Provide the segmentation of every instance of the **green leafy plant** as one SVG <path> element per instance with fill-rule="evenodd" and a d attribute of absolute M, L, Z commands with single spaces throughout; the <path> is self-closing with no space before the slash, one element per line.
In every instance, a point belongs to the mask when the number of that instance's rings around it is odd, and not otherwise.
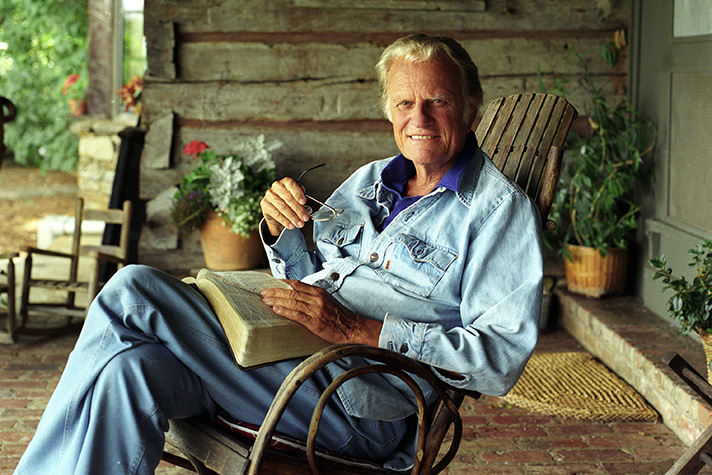
<path fill-rule="evenodd" d="M 591 108 L 588 114 L 591 131 L 590 135 L 579 136 L 570 147 L 573 160 L 568 165 L 559 186 L 551 215 L 558 225 L 554 238 L 559 244 L 560 251 L 568 258 L 567 245 L 574 244 L 595 248 L 605 257 L 609 252 L 609 248 L 626 249 L 631 232 L 637 228 L 637 218 L 640 207 L 636 202 L 636 194 L 653 179 L 643 159 L 653 150 L 656 138 L 656 129 L 652 121 L 637 111 L 625 99 L 614 105 L 610 104 L 594 83 L 585 62 L 579 53 L 570 47 L 571 52 L 584 69 L 585 82 L 593 97 Z M 617 59 L 611 51 L 614 44 L 608 43 L 601 51 L 608 61 Z M 558 80 L 554 87 L 562 94 L 566 94 L 566 81 Z"/>
<path fill-rule="evenodd" d="M 262 215 L 259 203 L 275 178 L 274 164 L 271 152 L 281 146 L 280 142 L 265 143 L 264 135 L 248 139 L 238 145 L 236 153 L 228 155 L 219 155 L 212 151 L 206 143 L 195 140 L 185 146 L 183 153 L 197 161 L 199 166 L 182 178 L 172 204 L 170 222 L 181 236 L 185 236 L 199 227 L 211 209 L 221 216 L 234 233 L 247 237 L 251 231 L 257 228 Z"/>
<path fill-rule="evenodd" d="M 674 278 L 672 269 L 667 267 L 667 262 L 664 254 L 648 262 L 656 269 L 653 279 L 660 279 L 663 284 L 662 290 L 672 290 L 673 294 L 667 301 L 670 316 L 681 323 L 681 332 L 685 334 L 691 331 L 698 333 L 712 333 L 712 242 L 705 239 L 687 252 L 692 256 L 692 260 L 688 265 L 695 268 L 696 274 L 692 281 L 688 281 L 685 277 Z"/>
<path fill-rule="evenodd" d="M 87 0 L 58 0 L 50 2 L 29 2 L 25 0 L 3 0 L 0 4 L 0 94 L 14 102 L 18 112 L 15 120 L 6 124 L 4 141 L 10 157 L 18 164 L 39 167 L 43 169 L 74 170 L 78 157 L 78 137 L 70 132 L 69 126 L 73 119 L 69 114 L 66 97 L 61 94 L 61 88 L 69 73 L 75 73 L 84 78 L 88 78 L 87 65 L 88 38 L 87 34 L 88 22 Z"/>

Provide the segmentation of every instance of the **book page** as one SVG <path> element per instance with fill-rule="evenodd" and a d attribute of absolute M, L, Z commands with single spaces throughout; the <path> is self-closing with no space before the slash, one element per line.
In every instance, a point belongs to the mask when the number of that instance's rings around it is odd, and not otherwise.
<path fill-rule="evenodd" d="M 274 313 L 263 301 L 260 293 L 245 289 L 233 283 L 214 276 L 200 276 L 198 280 L 197 285 L 209 299 L 221 317 L 235 312 L 239 314 L 244 324 L 249 327 L 260 326 L 291 325 L 297 324 Z M 213 291 L 211 287 L 215 288 L 217 292 Z"/>
<path fill-rule="evenodd" d="M 198 274 L 198 278 L 204 277 L 208 277 L 215 280 L 219 280 L 228 284 L 236 286 L 253 293 L 261 294 L 262 290 L 269 288 L 274 288 L 291 289 L 291 287 L 285 282 L 275 278 L 269 274 L 264 272 L 252 271 L 228 271 L 216 272 L 206 269 L 202 269 Z"/>

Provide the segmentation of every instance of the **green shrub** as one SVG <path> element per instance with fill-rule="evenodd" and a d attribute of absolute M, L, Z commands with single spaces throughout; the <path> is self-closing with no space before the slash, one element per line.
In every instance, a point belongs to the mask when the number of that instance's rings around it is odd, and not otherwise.
<path fill-rule="evenodd" d="M 55 0 L 48 2 L 37 0 L 3 0 L 0 4 L 0 94 L 13 102 L 17 108 L 17 116 L 14 121 L 5 124 L 5 144 L 13 160 L 18 164 L 39 167 L 43 169 L 72 170 L 76 167 L 78 138 L 69 132 L 69 125 L 74 119 L 70 116 L 66 97 L 61 92 L 64 83 L 69 74 L 76 73 L 87 79 L 88 35 L 88 17 L 87 0 Z"/>

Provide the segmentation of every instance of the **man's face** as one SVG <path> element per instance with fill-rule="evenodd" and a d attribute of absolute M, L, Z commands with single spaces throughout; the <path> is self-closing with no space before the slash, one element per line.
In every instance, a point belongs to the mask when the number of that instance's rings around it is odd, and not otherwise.
<path fill-rule="evenodd" d="M 436 59 L 426 62 L 412 63 L 397 61 L 392 64 L 388 76 L 388 104 L 396 143 L 402 154 L 415 163 L 431 171 L 450 166 L 463 147 L 467 133 L 470 129 L 475 116 L 474 111 L 468 124 L 463 121 L 465 104 L 463 100 L 459 71 L 451 61 L 446 59 Z"/>

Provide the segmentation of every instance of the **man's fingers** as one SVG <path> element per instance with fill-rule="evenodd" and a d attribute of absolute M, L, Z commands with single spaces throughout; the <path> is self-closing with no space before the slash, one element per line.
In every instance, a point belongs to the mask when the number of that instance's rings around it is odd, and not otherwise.
<path fill-rule="evenodd" d="M 276 309 L 275 311 L 279 314 L 293 319 L 298 318 L 313 318 L 315 313 L 319 313 L 325 306 L 325 302 L 320 288 L 306 284 L 296 280 L 285 280 L 293 289 L 281 289 L 277 288 L 265 289 L 262 293 L 264 303 Z M 295 315 L 298 313 L 303 315 Z"/>
<path fill-rule="evenodd" d="M 281 232 L 280 226 L 290 229 L 301 228 L 309 218 L 303 206 L 306 201 L 302 188 L 291 178 L 287 178 L 274 182 L 261 201 L 260 205 L 271 232 Z"/>

